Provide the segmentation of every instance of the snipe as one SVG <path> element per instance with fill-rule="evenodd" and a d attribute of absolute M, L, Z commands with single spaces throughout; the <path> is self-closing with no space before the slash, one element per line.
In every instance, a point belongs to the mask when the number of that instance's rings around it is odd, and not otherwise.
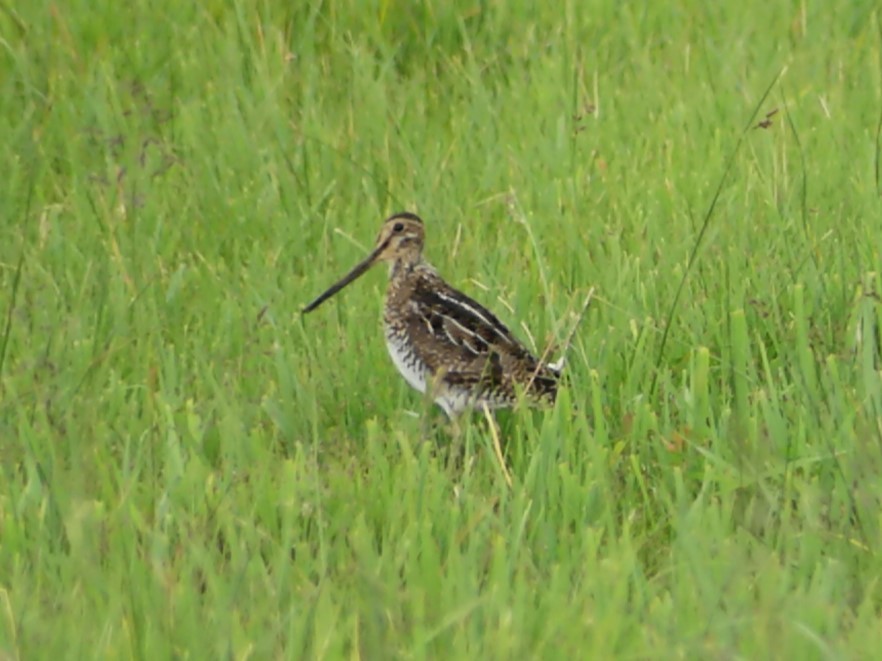
<path fill-rule="evenodd" d="M 421 392 L 426 393 L 452 417 L 471 407 L 503 408 L 512 406 L 522 396 L 531 403 L 554 402 L 560 376 L 560 366 L 542 362 L 525 347 L 496 316 L 471 298 L 447 284 L 423 258 L 424 226 L 418 215 L 405 212 L 393 215 L 385 221 L 378 236 L 374 250 L 345 276 L 303 309 L 304 314 L 310 312 L 362 275 L 378 262 L 389 262 L 390 276 L 383 316 L 387 348 L 397 368 L 411 386 Z"/>

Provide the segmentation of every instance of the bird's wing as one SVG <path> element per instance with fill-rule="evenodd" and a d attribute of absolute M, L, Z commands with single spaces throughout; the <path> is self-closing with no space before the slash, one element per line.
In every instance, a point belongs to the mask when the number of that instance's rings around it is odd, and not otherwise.
<path fill-rule="evenodd" d="M 492 313 L 480 304 L 435 277 L 418 278 L 410 298 L 409 322 L 415 335 L 414 348 L 435 374 L 444 373 L 444 380 L 453 385 L 491 387 L 510 384 L 514 365 L 526 371 L 533 369 L 540 371 L 539 362 L 514 336 L 508 328 Z"/>

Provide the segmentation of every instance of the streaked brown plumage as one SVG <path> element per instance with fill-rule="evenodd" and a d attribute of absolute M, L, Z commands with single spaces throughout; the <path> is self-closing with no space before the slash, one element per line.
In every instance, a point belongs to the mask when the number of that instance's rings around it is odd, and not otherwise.
<path fill-rule="evenodd" d="M 424 228 L 422 221 L 414 214 L 405 212 L 393 215 L 385 221 L 370 255 L 304 309 L 303 314 L 311 311 L 363 274 L 376 262 L 387 261 L 391 267 L 383 317 L 387 347 L 395 365 L 411 386 L 430 395 L 451 417 L 471 407 L 499 408 L 512 406 L 522 394 L 530 403 L 555 401 L 561 368 L 540 361 L 486 308 L 446 283 L 423 258 Z"/>

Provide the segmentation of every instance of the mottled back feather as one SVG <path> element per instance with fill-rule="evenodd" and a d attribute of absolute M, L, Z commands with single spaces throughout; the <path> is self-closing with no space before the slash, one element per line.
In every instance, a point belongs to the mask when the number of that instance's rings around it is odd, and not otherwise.
<path fill-rule="evenodd" d="M 476 404 L 485 403 L 493 407 L 512 405 L 522 391 L 528 398 L 553 401 L 557 390 L 559 375 L 539 361 L 494 314 L 468 296 L 445 283 L 433 268 L 424 261 L 411 267 L 396 266 L 391 275 L 384 318 L 388 333 L 408 335 L 416 358 L 427 366 L 430 373 L 439 377 L 439 386 L 468 391 Z"/>

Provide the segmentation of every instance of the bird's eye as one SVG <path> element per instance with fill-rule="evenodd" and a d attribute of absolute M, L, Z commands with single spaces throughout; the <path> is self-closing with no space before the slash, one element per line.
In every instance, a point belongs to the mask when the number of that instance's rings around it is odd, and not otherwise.
<path fill-rule="evenodd" d="M 393 231 L 397 233 L 402 232 L 404 228 L 404 224 L 400 222 L 397 222 L 393 227 Z"/>

